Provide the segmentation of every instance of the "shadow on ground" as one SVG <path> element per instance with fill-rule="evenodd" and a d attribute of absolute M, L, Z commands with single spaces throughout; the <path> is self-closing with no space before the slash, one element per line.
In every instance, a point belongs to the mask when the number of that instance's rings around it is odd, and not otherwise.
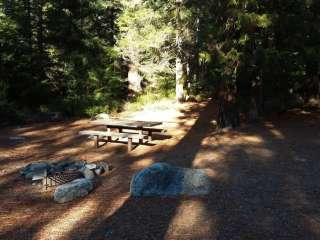
<path fill-rule="evenodd" d="M 276 119 L 268 119 L 262 122 L 243 127 L 235 131 L 217 133 L 212 122 L 216 117 L 217 111 L 215 102 L 211 101 L 202 108 L 195 107 L 185 112 L 186 121 L 190 115 L 197 118 L 191 127 L 181 125 L 186 131 L 185 135 L 176 143 L 165 147 L 159 146 L 153 151 L 120 155 L 116 152 L 107 155 L 114 158 L 116 169 L 102 179 L 102 184 L 86 198 L 69 204 L 58 205 L 51 203 L 49 198 L 28 205 L 24 203 L 16 209 L 7 210 L 10 215 L 20 212 L 27 212 L 28 218 L 16 218 L 18 221 L 0 231 L 0 238 L 15 239 L 40 239 L 47 234 L 53 239 L 257 239 L 320 239 L 320 180 L 319 176 L 320 166 L 318 157 L 320 153 L 320 113 L 301 114 L 297 112 L 288 113 Z M 193 167 L 208 168 L 215 186 L 214 190 L 209 196 L 202 198 L 131 198 L 128 193 L 131 176 L 147 165 L 158 161 L 164 161 L 183 167 Z M 39 216 L 31 217 L 30 212 L 41 205 Z M 8 193 L 9 189 L 5 184 L 1 195 Z M 22 184 L 21 191 L 27 188 Z M 29 198 L 36 198 L 31 193 Z"/>

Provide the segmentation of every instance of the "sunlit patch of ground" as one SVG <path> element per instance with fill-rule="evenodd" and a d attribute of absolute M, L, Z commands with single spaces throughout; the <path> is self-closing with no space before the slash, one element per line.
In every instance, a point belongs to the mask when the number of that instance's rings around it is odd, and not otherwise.
<path fill-rule="evenodd" d="M 106 144 L 95 150 L 91 141 L 85 137 L 78 136 L 77 131 L 90 128 L 88 119 L 58 123 L 46 123 L 0 129 L 0 239 L 244 239 L 320 239 L 320 200 L 320 166 L 319 162 L 320 150 L 320 115 L 317 111 L 304 114 L 300 111 L 293 111 L 278 118 L 251 125 L 245 125 L 234 131 L 216 131 L 216 104 L 212 102 L 178 104 L 169 100 L 144 108 L 142 111 L 123 115 L 129 118 L 154 121 L 165 121 L 168 128 L 167 137 L 155 136 L 154 146 L 139 146 L 128 154 L 125 144 L 117 143 Z M 52 190 L 44 191 L 39 187 L 19 177 L 19 170 L 28 163 L 41 161 L 58 162 L 67 158 L 92 162 L 106 160 L 114 167 L 112 171 L 101 178 L 95 190 L 88 196 L 70 203 L 62 204 L 53 203 Z M 158 161 L 163 161 L 185 167 L 204 168 L 214 183 L 213 193 L 208 196 L 199 198 L 172 198 L 166 199 L 156 198 L 138 199 L 130 198 L 129 193 L 130 180 L 136 172 Z M 23 136 L 26 140 L 12 144 L 8 137 Z"/>
<path fill-rule="evenodd" d="M 187 239 L 214 239 L 216 236 L 215 230 L 217 227 L 215 222 L 217 218 L 217 216 L 209 214 L 211 213 L 207 211 L 207 205 L 206 200 L 199 198 L 201 199 L 191 199 L 183 201 L 180 204 L 177 208 L 173 217 L 170 222 L 170 226 L 167 231 L 165 237 L 166 239 L 170 239 L 181 238 L 182 236 Z"/>

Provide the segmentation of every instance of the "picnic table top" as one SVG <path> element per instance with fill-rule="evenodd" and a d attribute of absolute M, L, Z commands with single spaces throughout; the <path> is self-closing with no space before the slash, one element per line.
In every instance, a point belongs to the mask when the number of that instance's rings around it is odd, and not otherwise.
<path fill-rule="evenodd" d="M 99 125 L 103 125 L 113 127 L 120 127 L 139 128 L 147 128 L 157 126 L 162 124 L 162 122 L 148 121 L 131 120 L 127 119 L 121 119 L 115 118 L 113 119 L 101 119 L 92 121 L 92 124 Z"/>

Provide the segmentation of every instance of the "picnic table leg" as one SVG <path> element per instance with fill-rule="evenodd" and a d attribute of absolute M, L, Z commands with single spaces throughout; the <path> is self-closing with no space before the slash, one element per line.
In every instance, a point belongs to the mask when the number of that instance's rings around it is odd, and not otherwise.
<path fill-rule="evenodd" d="M 47 180 L 48 180 L 47 174 L 47 170 L 45 170 L 45 175 L 43 179 L 42 180 L 43 189 L 46 190 L 47 190 L 48 186 Z"/>
<path fill-rule="evenodd" d="M 149 142 L 152 141 L 152 131 L 148 131 L 148 140 Z"/>
<path fill-rule="evenodd" d="M 143 130 L 139 130 L 139 144 L 143 144 L 143 139 L 142 138 L 143 134 Z"/>
<path fill-rule="evenodd" d="M 118 128 L 118 132 L 121 133 L 123 132 L 123 129 L 122 128 Z M 116 141 L 121 139 L 119 138 L 117 138 Z"/>
<path fill-rule="evenodd" d="M 49 179 L 49 186 L 51 187 L 56 185 L 55 182 L 56 181 L 53 181 L 50 177 Z"/>
<path fill-rule="evenodd" d="M 108 136 L 107 139 L 108 142 L 111 142 L 112 141 L 112 137 L 110 136 Z M 111 133 L 111 128 L 107 126 L 107 132 L 110 133 Z"/>
<path fill-rule="evenodd" d="M 128 152 L 132 151 L 132 138 L 128 138 Z"/>
<path fill-rule="evenodd" d="M 99 146 L 99 136 L 94 136 L 94 145 L 97 149 Z"/>

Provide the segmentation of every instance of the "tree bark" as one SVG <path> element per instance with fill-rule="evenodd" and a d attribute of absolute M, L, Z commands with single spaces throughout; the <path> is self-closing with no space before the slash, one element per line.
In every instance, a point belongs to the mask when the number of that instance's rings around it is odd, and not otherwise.
<path fill-rule="evenodd" d="M 137 68 L 134 64 L 129 64 L 128 79 L 129 84 L 128 87 L 130 92 L 135 93 L 140 93 L 142 90 L 141 84 L 143 79 L 142 78 Z"/>
<path fill-rule="evenodd" d="M 176 10 L 176 49 L 177 47 L 176 54 L 176 99 L 181 102 L 185 100 L 184 88 L 185 82 L 185 76 L 184 72 L 182 47 L 181 26 L 181 20 L 180 15 L 181 3 L 177 3 Z"/>
<path fill-rule="evenodd" d="M 229 89 L 225 88 L 224 88 L 220 91 L 219 96 L 219 102 L 218 123 L 218 127 L 220 128 L 224 128 L 228 127 L 235 128 L 239 126 L 240 124 L 240 116 L 234 95 Z"/>
<path fill-rule="evenodd" d="M 31 1 L 29 0 L 24 0 L 24 6 L 26 13 L 25 21 L 26 31 L 26 36 L 29 47 L 29 52 L 32 53 L 32 31 L 31 14 Z"/>
<path fill-rule="evenodd" d="M 38 14 L 37 31 L 37 40 L 38 48 L 41 58 L 42 58 L 44 50 L 43 41 L 43 0 L 38 0 Z"/>

